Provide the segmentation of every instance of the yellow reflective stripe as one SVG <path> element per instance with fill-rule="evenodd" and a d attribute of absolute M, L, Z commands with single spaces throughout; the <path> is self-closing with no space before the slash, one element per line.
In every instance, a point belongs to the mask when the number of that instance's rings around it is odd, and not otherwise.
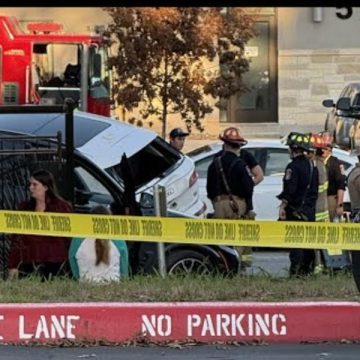
<path fill-rule="evenodd" d="M 323 272 L 324 270 L 324 266 L 321 264 L 317 265 L 316 265 L 314 269 L 314 274 L 319 274 Z"/>
<path fill-rule="evenodd" d="M 338 255 L 342 255 L 342 250 L 336 249 L 327 249 L 328 255 L 333 256 Z"/>
<path fill-rule="evenodd" d="M 329 221 L 329 216 L 328 211 L 323 211 L 325 212 L 320 212 L 316 213 L 315 217 L 316 221 Z"/>
<path fill-rule="evenodd" d="M 318 190 L 319 192 L 323 192 L 327 190 L 328 188 L 328 182 L 327 180 L 324 184 L 320 185 L 319 184 Z"/>
<path fill-rule="evenodd" d="M 321 214 L 316 214 L 315 217 L 316 221 L 329 221 L 329 215 L 327 214 L 323 214 L 319 213 Z"/>
<path fill-rule="evenodd" d="M 245 255 L 241 255 L 240 258 L 242 261 L 250 261 L 252 260 L 252 256 L 251 254 L 247 254 Z"/>

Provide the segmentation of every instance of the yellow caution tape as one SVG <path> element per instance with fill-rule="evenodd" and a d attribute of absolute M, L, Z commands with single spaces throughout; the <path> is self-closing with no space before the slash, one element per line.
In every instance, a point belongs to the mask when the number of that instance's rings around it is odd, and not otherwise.
<path fill-rule="evenodd" d="M 45 213 L 22 211 L 8 211 L 0 210 L 0 232 L 5 233 L 28 234 L 75 237 L 94 237 L 106 239 L 120 239 L 138 241 L 206 244 L 260 247 L 298 248 L 344 250 L 360 250 L 360 224 L 347 223 L 268 221 L 209 219 L 190 219 L 186 218 L 123 216 L 89 214 Z"/>

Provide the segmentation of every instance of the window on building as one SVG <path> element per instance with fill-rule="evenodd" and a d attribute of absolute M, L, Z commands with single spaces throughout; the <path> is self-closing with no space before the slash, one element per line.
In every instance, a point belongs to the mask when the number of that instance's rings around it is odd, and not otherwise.
<path fill-rule="evenodd" d="M 278 115 L 277 107 L 278 103 L 277 94 L 277 44 L 276 21 L 276 12 L 274 8 L 270 8 L 270 10 L 265 11 L 261 11 L 256 23 L 256 28 L 258 35 L 250 40 L 245 47 L 246 54 L 250 60 L 250 70 L 244 74 L 243 79 L 250 91 L 244 94 L 235 94 L 228 102 L 228 108 L 226 112 L 222 114 L 220 121 L 234 123 L 247 123 L 278 122 Z"/>

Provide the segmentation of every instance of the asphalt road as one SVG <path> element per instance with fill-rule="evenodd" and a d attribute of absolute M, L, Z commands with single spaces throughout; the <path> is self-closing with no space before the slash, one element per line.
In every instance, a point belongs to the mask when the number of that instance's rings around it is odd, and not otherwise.
<path fill-rule="evenodd" d="M 286 251 L 281 250 L 277 251 L 253 251 L 253 262 L 252 267 L 247 269 L 247 274 L 263 274 L 270 275 L 274 277 L 287 277 L 290 264 L 288 252 Z"/>
<path fill-rule="evenodd" d="M 161 347 L 129 347 L 125 348 L 117 347 L 62 348 L 36 347 L 24 347 L 0 346 L 0 359 L 13 360 L 36 360 L 40 359 L 44 360 L 48 359 L 55 360 L 117 360 L 121 359 L 128 360 L 156 360 L 160 359 L 177 360 L 187 360 L 191 359 L 202 360 L 295 360 L 359 360 L 360 344 L 302 344 L 298 345 L 282 344 L 278 345 L 248 346 L 208 345 L 179 348 Z"/>

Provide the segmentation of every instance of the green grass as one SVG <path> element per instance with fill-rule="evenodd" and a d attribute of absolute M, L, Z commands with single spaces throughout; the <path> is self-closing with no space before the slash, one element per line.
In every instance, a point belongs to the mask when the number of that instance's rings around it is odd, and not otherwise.
<path fill-rule="evenodd" d="M 56 279 L 42 283 L 37 277 L 13 281 L 0 281 L 0 303 L 36 303 L 59 302 L 147 302 L 200 301 L 262 301 L 266 302 L 303 301 L 359 301 L 359 294 L 351 274 L 339 274 L 333 277 L 327 275 L 315 276 L 303 279 L 273 278 L 265 275 L 249 276 L 236 276 L 232 278 L 224 278 L 220 276 L 210 277 L 169 277 L 163 278 L 156 276 L 140 276 L 117 283 L 99 284 L 81 283 L 67 279 Z"/>

